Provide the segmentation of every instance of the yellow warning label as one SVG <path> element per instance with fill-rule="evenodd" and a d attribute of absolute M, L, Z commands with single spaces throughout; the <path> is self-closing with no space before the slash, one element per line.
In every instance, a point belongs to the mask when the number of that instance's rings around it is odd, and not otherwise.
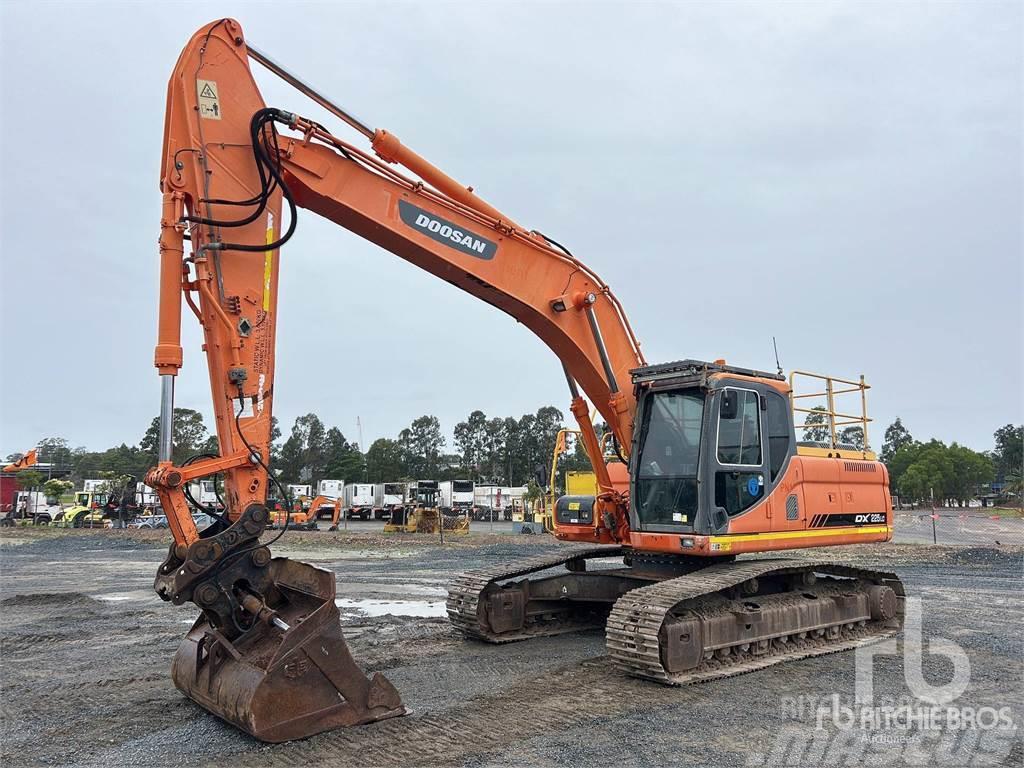
<path fill-rule="evenodd" d="M 197 79 L 197 93 L 199 113 L 202 118 L 220 120 L 221 118 L 221 111 L 216 81 Z"/>
<path fill-rule="evenodd" d="M 568 509 L 571 510 L 579 510 L 580 508 L 580 503 L 578 502 L 570 502 L 568 505 Z"/>
<path fill-rule="evenodd" d="M 263 282 L 263 311 L 270 311 L 271 286 L 272 268 L 273 263 L 272 258 L 273 251 L 267 250 L 265 254 Z M 268 212 L 268 220 L 266 232 L 266 244 L 269 245 L 274 242 L 274 219 L 273 214 Z"/>

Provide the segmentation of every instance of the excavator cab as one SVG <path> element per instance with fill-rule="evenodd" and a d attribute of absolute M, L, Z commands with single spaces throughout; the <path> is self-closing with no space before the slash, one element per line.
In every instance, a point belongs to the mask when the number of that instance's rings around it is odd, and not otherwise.
<path fill-rule="evenodd" d="M 665 533 L 694 533 L 706 536 L 727 531 L 729 520 L 753 508 L 773 490 L 795 450 L 795 436 L 787 398 L 781 391 L 782 375 L 698 361 L 688 361 L 640 369 L 634 373 L 638 404 L 638 420 L 631 477 L 633 503 L 630 524 L 632 530 Z"/>

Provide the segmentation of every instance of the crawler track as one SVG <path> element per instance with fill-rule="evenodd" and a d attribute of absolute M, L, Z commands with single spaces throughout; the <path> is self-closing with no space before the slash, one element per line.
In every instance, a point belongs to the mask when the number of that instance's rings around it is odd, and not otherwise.
<path fill-rule="evenodd" d="M 751 672 L 782 662 L 831 653 L 870 643 L 897 633 L 902 625 L 904 589 L 896 574 L 850 567 L 834 563 L 808 563 L 804 561 L 775 559 L 726 563 L 630 591 L 615 603 L 606 626 L 606 641 L 609 654 L 616 666 L 631 675 L 671 685 L 686 685 Z M 831 626 L 779 635 L 761 643 L 740 643 L 716 653 L 707 653 L 697 666 L 683 672 L 669 672 L 664 663 L 663 646 L 666 622 L 674 617 L 684 615 L 710 617 L 735 610 L 736 602 L 729 598 L 730 591 L 751 579 L 797 576 L 807 573 L 822 574 L 843 578 L 823 588 L 823 595 L 854 592 L 866 585 L 880 584 L 891 588 L 897 596 L 897 616 L 889 621 L 840 622 Z M 784 604 L 787 597 L 783 594 L 774 596 L 778 604 Z M 797 593 L 791 600 L 801 599 Z"/>
<path fill-rule="evenodd" d="M 601 626 L 604 618 L 596 619 L 591 615 L 573 617 L 561 617 L 555 620 L 528 624 L 521 632 L 497 634 L 487 626 L 485 613 L 481 599 L 490 585 L 564 565 L 571 561 L 622 556 L 624 548 L 615 546 L 596 547 L 568 549 L 556 555 L 545 555 L 463 573 L 450 585 L 446 605 L 447 614 L 453 626 L 466 636 L 492 643 L 505 643 L 541 636 L 558 634 Z"/>

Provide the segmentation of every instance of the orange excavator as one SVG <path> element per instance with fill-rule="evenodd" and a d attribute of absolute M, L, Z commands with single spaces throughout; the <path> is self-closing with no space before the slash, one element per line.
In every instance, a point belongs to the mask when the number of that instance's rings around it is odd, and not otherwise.
<path fill-rule="evenodd" d="M 178 649 L 171 672 L 176 686 L 205 708 L 263 740 L 280 741 L 405 713 L 398 692 L 380 673 L 368 678 L 353 660 L 340 630 L 333 573 L 270 554 L 283 529 L 265 543 L 270 452 L 280 253 L 296 229 L 298 207 L 312 211 L 513 316 L 538 336 L 563 363 L 575 420 L 597 477 L 598 494 L 558 500 L 555 535 L 568 543 L 563 553 L 465 574 L 451 585 L 446 609 L 454 626 L 468 637 L 500 642 L 605 625 L 610 664 L 630 674 L 673 685 L 756 670 L 774 663 L 848 648 L 898 632 L 902 622 L 903 588 L 896 575 L 813 559 L 736 558 L 749 553 L 890 540 L 893 526 L 887 472 L 867 449 L 867 414 L 841 414 L 834 398 L 849 392 L 863 403 L 867 384 L 820 377 L 826 406 L 803 409 L 792 377 L 695 359 L 648 365 L 618 299 L 600 278 L 554 239 L 521 225 L 405 147 L 396 136 L 356 118 L 247 41 L 239 22 L 223 18 L 198 30 L 182 52 L 169 82 L 161 174 L 160 305 L 155 362 L 162 384 L 159 462 L 145 480 L 160 494 L 174 540 L 154 582 L 159 596 L 176 604 L 194 602 L 202 612 Z M 182 363 L 181 298 L 203 327 L 220 454 L 175 466 L 171 459 L 174 382 Z M 249 62 L 261 64 L 370 141 L 371 153 L 337 136 L 319 122 L 264 104 Z M 227 518 L 197 531 L 183 492 L 189 481 L 217 473 L 225 477 Z M 831 439 L 798 443 L 792 417 L 813 410 Z M 607 424 L 619 460 L 606 464 L 584 394 Z M 838 425 L 860 426 L 860 447 L 837 440 Z"/>

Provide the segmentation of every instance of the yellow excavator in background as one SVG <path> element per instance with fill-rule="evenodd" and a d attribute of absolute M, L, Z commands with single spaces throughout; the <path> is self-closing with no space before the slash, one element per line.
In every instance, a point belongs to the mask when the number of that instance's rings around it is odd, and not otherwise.
<path fill-rule="evenodd" d="M 403 506 L 393 508 L 388 519 L 383 528 L 384 533 L 415 533 L 440 534 L 442 530 L 449 533 L 464 534 L 469 532 L 469 517 L 465 514 L 458 516 L 444 516 L 439 505 L 440 491 L 438 481 L 418 481 L 409 485 L 407 494 L 409 502 Z"/>

